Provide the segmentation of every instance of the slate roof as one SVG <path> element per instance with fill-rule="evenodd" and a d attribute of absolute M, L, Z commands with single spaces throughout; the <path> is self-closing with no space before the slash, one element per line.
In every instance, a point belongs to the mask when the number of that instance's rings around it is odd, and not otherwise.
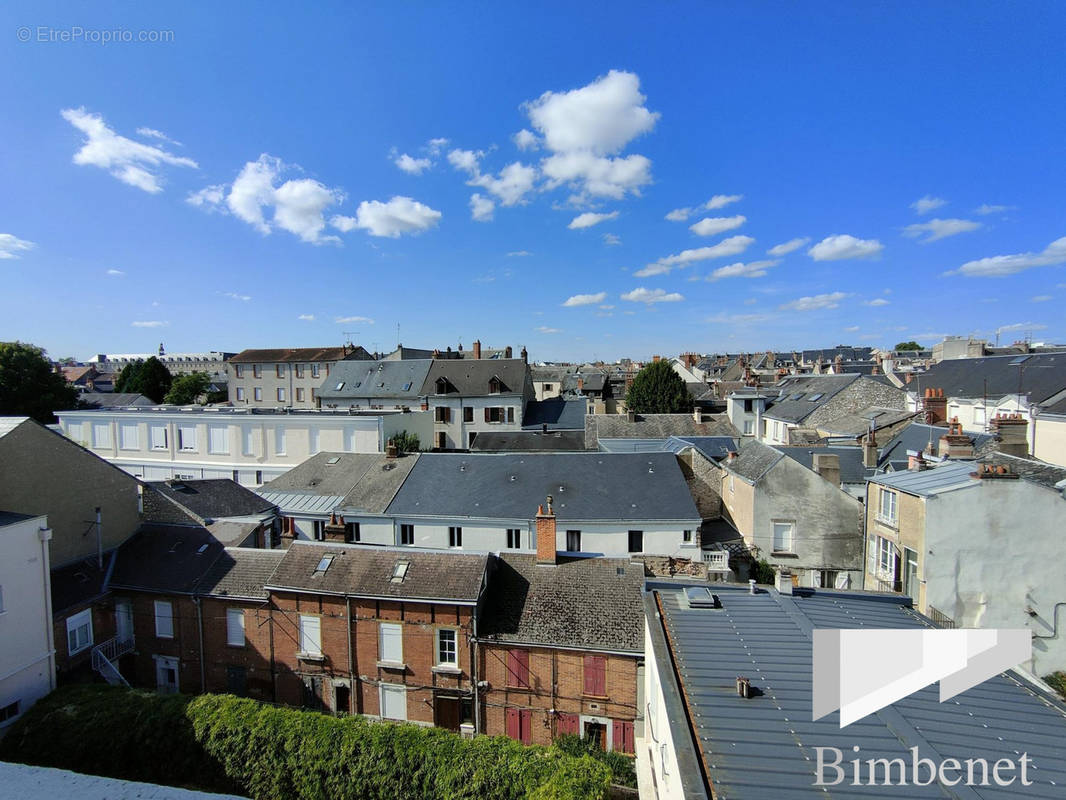
<path fill-rule="evenodd" d="M 866 468 L 863 463 L 863 448 L 852 446 L 816 446 L 812 447 L 800 446 L 774 446 L 775 449 L 801 464 L 808 469 L 813 469 L 814 454 L 829 454 L 838 456 L 841 474 L 841 483 L 850 484 L 864 484 L 869 476 L 875 473 L 875 468 Z"/>
<path fill-rule="evenodd" d="M 738 455 L 731 464 L 726 461 L 720 461 L 719 464 L 731 472 L 753 483 L 757 481 L 785 455 L 776 449 L 750 438 L 740 440 Z"/>
<path fill-rule="evenodd" d="M 933 625 L 908 607 L 908 597 L 807 589 L 785 598 L 772 589 L 752 595 L 745 588 L 713 584 L 723 609 L 682 609 L 677 588 L 656 585 L 670 644 L 666 643 L 656 616 L 655 595 L 646 595 L 645 614 L 652 627 L 652 646 L 645 658 L 655 658 L 664 681 L 672 686 L 675 667 L 685 694 L 661 723 L 671 727 L 686 783 L 697 790 L 685 797 L 705 797 L 700 778 L 705 769 L 719 796 L 737 800 L 896 797 L 1060 797 L 1066 780 L 1061 744 L 1066 734 L 1066 707 L 1010 673 L 1001 674 L 941 704 L 935 683 L 841 730 L 838 712 L 812 722 L 812 629 L 853 628 L 924 629 Z M 1028 773 L 1035 784 L 1026 788 L 920 786 L 889 789 L 843 783 L 828 788 L 813 785 L 817 746 L 835 747 L 843 753 L 849 778 L 853 744 L 862 747 L 858 759 L 903 758 L 909 769 L 912 746 L 939 765 L 946 758 L 985 758 L 989 763 L 1024 752 L 1035 762 Z M 761 694 L 746 700 L 735 692 L 735 678 L 747 675 Z M 697 746 L 703 757 L 694 758 Z"/>
<path fill-rule="evenodd" d="M 256 600 L 266 600 L 269 595 L 265 587 L 286 553 L 282 550 L 264 550 L 226 547 L 211 567 L 198 583 L 196 589 L 197 593 L 217 597 L 229 597 Z"/>
<path fill-rule="evenodd" d="M 391 516 L 467 517 L 517 520 L 532 519 L 549 494 L 553 496 L 556 515 L 561 522 L 608 520 L 673 520 L 692 521 L 700 518 L 676 458 L 672 453 L 614 454 L 584 453 L 495 454 L 424 453 L 386 511 Z"/>
<path fill-rule="evenodd" d="M 280 348 L 272 349 L 246 349 L 228 359 L 230 363 L 329 362 L 342 361 L 346 359 L 360 359 L 365 360 L 373 358 L 364 348 L 357 346 L 354 351 L 350 351 L 343 347 Z"/>
<path fill-rule="evenodd" d="M 328 513 L 336 508 L 356 509 L 371 513 L 383 513 L 421 456 L 420 454 L 409 454 L 391 460 L 383 454 L 339 453 L 321 452 L 261 487 L 258 491 L 268 500 L 287 510 L 303 510 L 316 513 Z"/>
<path fill-rule="evenodd" d="M 446 552 L 435 552 L 396 548 L 383 548 L 320 542 L 294 542 L 286 552 L 269 583 L 268 587 L 286 590 L 306 590 L 324 593 L 365 597 L 448 601 L 475 604 L 480 595 L 489 556 Z M 395 582 L 392 577 L 397 564 L 409 564 L 403 581 Z M 330 554 L 334 557 L 325 572 L 316 572 L 323 558 Z"/>
<path fill-rule="evenodd" d="M 584 430 L 550 430 L 546 434 L 538 430 L 508 431 L 492 431 L 480 432 L 475 435 L 470 447 L 471 452 L 584 452 Z"/>
<path fill-rule="evenodd" d="M 992 464 L 996 466 L 1006 466 L 1013 472 L 1022 478 L 1049 488 L 1055 488 L 1059 484 L 1066 481 L 1066 468 L 1060 467 L 1030 458 L 1023 458 L 996 451 L 977 459 L 981 463 Z"/>
<path fill-rule="evenodd" d="M 175 480 L 146 482 L 146 486 L 150 487 L 177 504 L 187 509 L 200 519 L 214 519 L 264 514 L 272 511 L 274 505 L 253 491 L 230 479 Z"/>
<path fill-rule="evenodd" d="M 635 422 L 628 422 L 628 414 L 598 414 L 586 416 L 586 446 L 590 449 L 596 448 L 599 439 L 633 439 L 650 438 L 665 439 L 671 436 L 687 437 L 694 436 L 740 436 L 739 432 L 724 415 L 709 417 L 704 414 L 704 422 L 697 424 L 692 414 L 638 414 Z"/>
<path fill-rule="evenodd" d="M 23 423 L 29 420 L 30 418 L 26 416 L 7 416 L 5 417 L 0 417 L 0 437 L 2 437 L 16 428 Z"/>
<path fill-rule="evenodd" d="M 107 579 L 116 557 L 116 551 L 104 552 L 102 568 L 98 568 L 98 562 L 95 555 L 50 571 L 52 609 L 53 615 L 58 615 L 67 610 L 90 602 L 108 592 Z"/>
<path fill-rule="evenodd" d="M 875 475 L 870 478 L 871 482 L 897 489 L 901 491 L 921 497 L 928 497 L 948 491 L 976 487 L 979 482 L 970 476 L 977 469 L 974 463 L 969 461 L 947 461 L 925 470 L 909 470 Z"/>
<path fill-rule="evenodd" d="M 138 393 L 82 392 L 78 397 L 79 402 L 91 408 L 107 408 L 115 406 L 128 407 L 147 407 L 156 405 L 152 400 Z"/>
<path fill-rule="evenodd" d="M 781 391 L 779 399 L 773 402 L 764 413 L 765 417 L 781 421 L 797 423 L 801 422 L 811 414 L 862 377 L 858 374 L 835 375 L 790 376 L 781 380 L 774 386 Z"/>
<path fill-rule="evenodd" d="M 35 518 L 36 515 L 31 515 L 0 510 L 0 527 L 16 524 L 16 523 Z"/>
<path fill-rule="evenodd" d="M 421 390 L 421 394 L 432 396 L 437 394 L 436 383 L 439 378 L 445 378 L 449 388 L 445 395 L 456 395 L 468 397 L 489 395 L 489 385 L 492 378 L 497 377 L 505 387 L 501 394 L 523 394 L 528 366 L 522 359 L 463 359 L 457 360 L 433 360 Z"/>
<path fill-rule="evenodd" d="M 988 357 L 945 360 L 931 366 L 919 378 L 921 390 L 928 388 L 942 389 L 946 397 L 979 398 L 986 396 L 995 399 L 1022 391 L 1034 403 L 1040 403 L 1066 388 L 1066 353 L 1048 353 L 1044 354 L 992 356 Z M 912 391 L 918 384 L 911 384 Z"/>
<path fill-rule="evenodd" d="M 642 653 L 644 629 L 641 598 L 644 582 L 643 564 L 620 558 L 561 558 L 556 565 L 537 565 L 535 555 L 507 553 L 496 558 L 479 625 L 479 638 L 505 643 L 563 646 L 582 649 Z"/>
<path fill-rule="evenodd" d="M 522 422 L 523 429 L 532 430 L 541 430 L 543 425 L 547 424 L 549 430 L 584 430 L 587 407 L 587 401 L 583 399 L 571 400 L 560 398 L 553 398 L 541 401 L 531 401 L 527 403 Z"/>
<path fill-rule="evenodd" d="M 948 432 L 948 428 L 943 426 L 932 426 L 917 422 L 912 422 L 882 446 L 879 457 L 879 465 L 883 466 L 890 461 L 907 461 L 907 451 L 928 452 L 928 446 L 931 440 L 935 452 L 938 446 L 939 439 Z M 986 444 L 995 440 L 995 435 L 965 431 L 973 439 L 975 448 L 979 449 Z"/>
<path fill-rule="evenodd" d="M 801 351 L 801 360 L 807 364 L 818 360 L 833 361 L 839 354 L 844 361 L 866 361 L 872 359 L 873 347 L 854 347 L 841 345 L 834 347 Z"/>
<path fill-rule="evenodd" d="M 895 425 L 917 415 L 917 412 L 912 412 L 905 409 L 892 409 L 875 406 L 870 406 L 854 414 L 845 415 L 816 426 L 818 429 L 834 436 L 852 436 L 856 437 L 866 434 L 870 429 L 872 423 L 875 431 L 879 429 Z"/>
<path fill-rule="evenodd" d="M 599 393 L 603 391 L 607 380 L 607 376 L 604 372 L 598 371 L 581 371 L 564 376 L 563 384 L 563 392 L 592 392 Z M 577 387 L 579 379 L 581 382 L 581 388 Z"/>
<path fill-rule="evenodd" d="M 208 572 L 224 548 L 205 528 L 194 526 L 144 524 L 133 536 L 120 546 L 110 584 L 112 588 L 122 588 L 161 592 L 192 594 L 203 576 Z"/>
<path fill-rule="evenodd" d="M 433 361 L 429 359 L 405 359 L 403 360 L 353 361 L 341 362 L 335 365 L 316 392 L 323 404 L 335 402 L 342 405 L 346 400 L 365 398 L 395 401 L 406 400 L 412 405 L 417 404 L 420 395 L 425 393 L 423 386 Z"/>
<path fill-rule="evenodd" d="M 666 451 L 677 453 L 689 446 L 693 447 L 710 460 L 718 461 L 727 457 L 730 451 L 738 452 L 739 439 L 735 437 L 727 436 L 708 436 L 704 437 L 672 437 L 666 441 Z"/>

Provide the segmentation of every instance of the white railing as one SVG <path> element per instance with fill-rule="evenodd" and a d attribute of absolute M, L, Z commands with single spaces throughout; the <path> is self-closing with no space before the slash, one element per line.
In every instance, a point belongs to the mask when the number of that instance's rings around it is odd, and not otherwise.
<path fill-rule="evenodd" d="M 714 550 L 710 551 L 704 551 L 703 555 L 703 559 L 710 571 L 725 571 L 729 569 L 728 561 L 729 551 L 725 550 Z"/>
<path fill-rule="evenodd" d="M 114 637 L 103 642 L 93 648 L 91 656 L 92 668 L 96 671 L 111 685 L 129 685 L 118 669 L 115 663 L 119 658 L 134 649 L 134 641 L 132 636 L 126 639 L 121 639 Z"/>

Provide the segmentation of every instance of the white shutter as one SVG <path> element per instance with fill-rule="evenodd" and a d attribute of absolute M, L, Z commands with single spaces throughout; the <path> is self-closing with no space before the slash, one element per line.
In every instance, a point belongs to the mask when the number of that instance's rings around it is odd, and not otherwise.
<path fill-rule="evenodd" d="M 167 425 L 150 425 L 150 445 L 152 450 L 165 450 L 168 448 L 167 435 Z"/>
<path fill-rule="evenodd" d="M 255 455 L 255 429 L 249 425 L 242 428 L 243 450 L 243 455 Z"/>
<path fill-rule="evenodd" d="M 315 616 L 305 615 L 301 615 L 299 620 L 300 644 L 300 651 L 304 653 L 319 654 L 321 650 L 320 617 Z"/>
<path fill-rule="evenodd" d="M 209 452 L 213 454 L 229 454 L 229 433 L 228 426 L 224 425 L 208 425 L 208 437 Z"/>
<path fill-rule="evenodd" d="M 245 646 L 245 624 L 244 609 L 227 609 L 227 644 L 233 646 Z"/>
<path fill-rule="evenodd" d="M 110 423 L 104 423 L 92 422 L 92 445 L 96 448 L 111 448 L 111 428 Z"/>
<path fill-rule="evenodd" d="M 196 426 L 191 424 L 182 424 L 178 426 L 178 441 L 179 449 L 183 451 L 195 451 L 197 448 Z"/>
<path fill-rule="evenodd" d="M 386 662 L 403 663 L 402 644 L 402 625 L 383 622 L 380 626 L 380 644 L 379 659 Z"/>
<path fill-rule="evenodd" d="M 280 455 L 285 454 L 285 449 L 286 445 L 285 440 L 285 430 L 282 426 L 275 427 L 275 454 Z"/>
<path fill-rule="evenodd" d="M 382 685 L 380 693 L 381 699 L 381 716 L 386 719 L 407 720 L 406 690 L 402 685 L 393 686 L 389 685 Z"/>
<path fill-rule="evenodd" d="M 126 450 L 135 450 L 139 449 L 139 444 L 138 427 L 137 423 L 120 423 L 120 448 Z"/>

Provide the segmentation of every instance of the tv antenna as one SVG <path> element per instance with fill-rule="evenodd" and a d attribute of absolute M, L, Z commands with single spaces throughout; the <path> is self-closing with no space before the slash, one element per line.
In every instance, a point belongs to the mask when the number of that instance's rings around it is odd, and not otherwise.
<path fill-rule="evenodd" d="M 346 338 L 346 344 L 354 344 L 353 336 L 358 338 L 360 331 L 348 332 L 341 332 Z"/>

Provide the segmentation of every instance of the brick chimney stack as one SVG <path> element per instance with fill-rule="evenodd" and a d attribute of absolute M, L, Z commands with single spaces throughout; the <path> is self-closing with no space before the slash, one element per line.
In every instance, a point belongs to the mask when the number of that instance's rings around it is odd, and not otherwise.
<path fill-rule="evenodd" d="M 1020 413 L 1006 414 L 997 414 L 992 421 L 992 425 L 996 432 L 999 443 L 999 451 L 1006 454 L 1024 458 L 1029 455 L 1029 451 L 1027 435 L 1028 431 L 1028 422 Z"/>
<path fill-rule="evenodd" d="M 504 352 L 504 359 L 513 359 L 513 350 L 511 346 L 507 345 Z"/>
<path fill-rule="evenodd" d="M 481 343 L 479 339 L 476 339 L 473 344 L 473 358 L 478 361 L 481 357 Z"/>
<path fill-rule="evenodd" d="M 398 448 L 394 440 L 390 438 L 387 442 L 385 450 L 386 459 L 396 459 L 398 456 Z"/>
<path fill-rule="evenodd" d="M 949 424 L 949 431 L 941 436 L 938 443 L 938 453 L 939 457 L 958 458 L 971 458 L 975 455 L 973 440 L 969 436 L 964 434 L 957 417 L 954 417 Z"/>
<path fill-rule="evenodd" d="M 925 423 L 929 425 L 933 425 L 946 420 L 947 401 L 942 388 L 926 388 L 923 401 Z"/>
<path fill-rule="evenodd" d="M 535 526 L 537 542 L 537 549 L 536 564 L 555 565 L 557 552 L 556 543 L 556 519 L 552 505 L 552 497 L 548 495 L 546 510 L 544 505 L 538 507 L 538 511 L 535 520 Z"/>
<path fill-rule="evenodd" d="M 335 512 L 331 512 L 330 518 L 324 527 L 324 535 L 326 541 L 344 542 L 345 538 L 345 523 L 342 516 L 338 516 Z"/>
<path fill-rule="evenodd" d="M 520 355 L 524 363 L 528 363 L 528 354 L 526 348 L 523 346 L 520 352 Z"/>
<path fill-rule="evenodd" d="M 876 468 L 878 457 L 878 450 L 875 433 L 872 428 L 863 439 L 863 463 L 865 468 Z"/>

